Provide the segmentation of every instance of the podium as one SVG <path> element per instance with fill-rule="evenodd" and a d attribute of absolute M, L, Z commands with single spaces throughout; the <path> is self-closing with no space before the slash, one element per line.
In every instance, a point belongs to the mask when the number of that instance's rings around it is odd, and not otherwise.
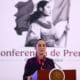
<path fill-rule="evenodd" d="M 76 80 L 76 70 L 63 70 L 65 74 L 65 80 Z M 49 80 L 49 72 L 51 71 L 47 70 L 39 70 L 38 73 L 38 80 Z"/>

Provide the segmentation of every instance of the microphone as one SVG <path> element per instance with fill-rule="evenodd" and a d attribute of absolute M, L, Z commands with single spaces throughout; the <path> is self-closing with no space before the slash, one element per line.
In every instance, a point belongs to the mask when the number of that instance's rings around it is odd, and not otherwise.
<path fill-rule="evenodd" d="M 54 61 L 54 63 L 58 68 L 62 70 L 62 67 Z"/>

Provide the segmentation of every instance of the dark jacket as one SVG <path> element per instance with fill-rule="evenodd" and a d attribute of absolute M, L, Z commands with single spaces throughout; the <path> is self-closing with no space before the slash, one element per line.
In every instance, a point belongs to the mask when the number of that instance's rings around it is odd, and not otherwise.
<path fill-rule="evenodd" d="M 23 80 L 26 80 L 26 77 L 31 75 L 36 71 L 41 69 L 41 64 L 38 62 L 36 57 L 32 57 L 34 58 L 29 59 L 26 64 L 25 67 L 23 78 Z M 51 70 L 51 69 L 55 68 L 54 63 L 52 59 L 46 58 L 44 62 L 44 64 L 43 69 L 47 70 Z"/>

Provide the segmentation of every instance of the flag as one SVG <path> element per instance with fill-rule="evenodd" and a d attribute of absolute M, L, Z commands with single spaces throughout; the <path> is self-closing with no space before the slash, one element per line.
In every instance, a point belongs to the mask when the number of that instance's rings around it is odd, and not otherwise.
<path fill-rule="evenodd" d="M 63 46 L 63 47 L 66 47 L 67 46 L 67 33 L 69 29 L 68 26 L 69 25 L 69 11 L 70 11 L 70 0 L 54 0 L 54 7 L 52 11 L 52 20 L 53 20 L 53 23 L 54 25 L 57 26 L 57 25 L 60 22 L 66 21 L 68 23 L 64 26 L 64 24 L 63 25 L 62 24 L 57 27 L 57 31 L 58 31 L 58 36 L 60 36 L 58 44 L 59 43 L 59 46 Z M 63 29 L 62 29 L 62 26 L 63 26 Z M 58 29 L 58 28 L 60 28 Z M 61 25 L 62 25 L 62 26 Z M 60 29 L 60 30 L 59 30 Z"/>
<path fill-rule="evenodd" d="M 53 15 L 52 13 L 53 24 L 56 25 L 59 21 L 66 20 L 68 21 L 69 19 L 69 14 L 70 4 L 70 0 L 54 0 L 54 4 L 53 13 L 52 11 Z"/>

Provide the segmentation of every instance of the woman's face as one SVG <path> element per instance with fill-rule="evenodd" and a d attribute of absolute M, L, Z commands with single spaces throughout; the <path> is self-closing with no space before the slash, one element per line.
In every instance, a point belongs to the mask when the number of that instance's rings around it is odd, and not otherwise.
<path fill-rule="evenodd" d="M 39 40 L 37 43 L 36 47 L 36 51 L 37 55 L 40 59 L 43 58 L 46 52 L 46 44 L 44 40 Z"/>
<path fill-rule="evenodd" d="M 51 6 L 50 2 L 46 4 L 44 8 L 44 14 L 49 15 L 51 15 L 52 9 L 51 11 Z"/>

